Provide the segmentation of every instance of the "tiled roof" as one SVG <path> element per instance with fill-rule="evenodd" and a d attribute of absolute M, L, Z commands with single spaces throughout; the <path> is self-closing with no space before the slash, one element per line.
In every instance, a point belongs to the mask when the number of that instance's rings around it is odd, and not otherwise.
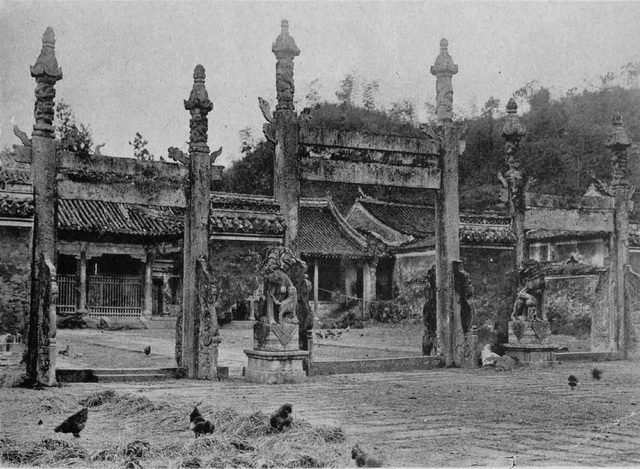
<path fill-rule="evenodd" d="M 101 233 L 124 235 L 153 236 L 178 236 L 183 234 L 185 209 L 178 207 L 157 206 L 88 200 L 76 200 L 60 199 L 58 206 L 58 225 L 61 230 L 70 232 Z M 231 194 L 212 193 L 209 226 L 210 233 L 221 233 L 237 235 L 283 235 L 285 230 L 283 219 L 278 206 L 272 198 Z"/>
<path fill-rule="evenodd" d="M 433 249 L 435 245 L 435 208 L 431 206 L 403 204 L 382 201 L 367 197 L 357 199 L 361 206 L 381 223 L 395 230 L 413 237 L 413 239 L 393 248 L 393 252 L 404 252 Z M 460 216 L 460 241 L 464 244 L 491 244 L 510 245 L 515 242 L 515 236 L 511 228 L 511 221 L 510 217 L 494 214 L 480 215 L 463 212 Z"/>
<path fill-rule="evenodd" d="M 151 206 L 93 200 L 82 200 L 58 199 L 58 229 L 68 232 L 103 233 L 122 235 L 147 236 L 164 236 L 179 235 L 183 233 L 183 209 L 174 207 Z"/>
<path fill-rule="evenodd" d="M 211 196 L 211 206 L 209 228 L 210 233 L 261 235 L 280 236 L 284 235 L 285 229 L 285 223 L 278 204 L 272 197 L 214 192 Z"/>
<path fill-rule="evenodd" d="M 367 257 L 366 239 L 350 226 L 334 206 L 330 199 L 301 199 L 298 241 L 300 252 L 307 255 L 334 257 Z"/>
<path fill-rule="evenodd" d="M 401 233 L 418 237 L 422 237 L 435 232 L 435 226 L 434 207 L 419 205 L 392 203 L 381 201 L 367 197 L 363 197 L 356 200 L 362 205 L 365 210 L 379 221 L 393 229 Z"/>

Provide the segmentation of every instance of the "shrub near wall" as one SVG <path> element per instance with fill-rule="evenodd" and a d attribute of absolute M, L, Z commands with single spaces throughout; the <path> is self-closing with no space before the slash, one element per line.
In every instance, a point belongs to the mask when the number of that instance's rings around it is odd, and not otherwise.
<path fill-rule="evenodd" d="M 0 227 L 0 334 L 20 332 L 24 335 L 25 320 L 28 314 L 30 291 L 31 228 L 21 227 Z"/>

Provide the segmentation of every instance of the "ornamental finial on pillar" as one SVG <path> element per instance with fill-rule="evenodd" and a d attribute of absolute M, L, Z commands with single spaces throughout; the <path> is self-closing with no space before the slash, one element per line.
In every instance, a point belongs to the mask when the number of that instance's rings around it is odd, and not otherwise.
<path fill-rule="evenodd" d="M 54 86 L 56 82 L 62 79 L 63 75 L 61 68 L 59 68 L 55 55 L 55 35 L 52 27 L 47 27 L 42 40 L 42 47 L 41 52 L 36 61 L 35 65 L 30 67 L 31 74 L 36 80 L 37 86 L 35 91 L 36 101 L 34 111 L 35 121 L 34 130 L 35 134 L 52 138 L 54 137 L 53 121 L 54 117 L 54 106 L 55 90 Z"/>
<path fill-rule="evenodd" d="M 627 163 L 627 148 L 631 146 L 631 142 L 626 133 L 623 126 L 621 114 L 619 112 L 614 115 L 613 122 L 613 129 L 609 137 L 605 143 L 606 147 L 612 150 L 612 159 L 611 157 L 613 179 L 612 184 L 613 187 L 627 185 L 627 176 L 628 172 Z"/>
<path fill-rule="evenodd" d="M 281 23 L 282 28 L 281 33 L 276 39 L 272 46 L 272 51 L 275 55 L 277 59 L 276 70 L 276 78 L 277 100 L 276 110 L 295 110 L 293 102 L 294 92 L 293 59 L 300 54 L 300 50 L 296 45 L 294 39 L 289 34 L 289 20 L 283 19 Z"/>
<path fill-rule="evenodd" d="M 623 150 L 629 147 L 631 143 L 627 135 L 623 125 L 622 118 L 621 114 L 619 112 L 614 115 L 613 120 L 613 129 L 610 135 L 605 144 L 605 146 L 613 150 Z"/>
<path fill-rule="evenodd" d="M 193 78 L 194 82 L 189 99 L 184 101 L 184 105 L 186 110 L 190 111 L 191 116 L 190 125 L 190 152 L 195 151 L 198 146 L 198 151 L 204 151 L 208 153 L 207 141 L 208 123 L 207 115 L 213 108 L 213 104 L 209 99 L 205 84 L 205 68 L 201 65 L 197 65 L 194 70 Z"/>
<path fill-rule="evenodd" d="M 520 122 L 517 113 L 518 106 L 514 98 L 511 98 L 506 106 L 507 114 L 502 131 L 502 136 L 506 141 L 505 147 L 507 162 L 511 168 L 513 162 L 509 160 L 515 157 L 519 147 L 520 140 L 527 132 Z"/>
<path fill-rule="evenodd" d="M 453 99 L 452 76 L 458 73 L 458 66 L 454 63 L 452 58 L 448 52 L 448 40 L 443 38 L 440 42 L 440 53 L 436 59 L 435 64 L 431 66 L 430 73 L 437 77 L 436 86 L 436 112 L 439 124 L 453 121 L 453 110 L 452 112 Z"/>

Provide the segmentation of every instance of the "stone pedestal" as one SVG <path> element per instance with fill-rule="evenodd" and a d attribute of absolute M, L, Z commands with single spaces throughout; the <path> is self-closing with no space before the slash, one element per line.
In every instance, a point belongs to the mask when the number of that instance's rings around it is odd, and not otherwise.
<path fill-rule="evenodd" d="M 506 355 L 518 360 L 521 365 L 533 365 L 541 367 L 548 367 L 553 366 L 558 363 L 556 359 L 557 346 L 548 344 L 548 339 L 550 336 L 550 325 L 548 321 L 509 321 L 509 344 L 503 344 Z"/>
<path fill-rule="evenodd" d="M 509 344 L 546 344 L 551 333 L 550 329 L 550 325 L 548 321 L 509 321 L 508 325 L 509 329 Z"/>
<path fill-rule="evenodd" d="M 556 359 L 557 346 L 537 344 L 503 344 L 506 355 L 518 360 L 521 365 L 543 367 L 553 367 L 558 363 Z"/>
<path fill-rule="evenodd" d="M 276 384 L 301 383 L 306 380 L 306 374 L 303 368 L 303 362 L 308 356 L 308 352 L 299 350 L 293 351 L 285 351 L 277 352 L 273 351 L 251 350 L 243 350 L 248 357 L 248 365 L 245 375 L 245 379 L 250 382 L 264 384 Z"/>
<path fill-rule="evenodd" d="M 299 327 L 295 324 L 267 324 L 261 321 L 254 324 L 254 350 L 243 350 L 248 358 L 248 364 L 245 375 L 246 381 L 263 384 L 280 384 L 305 382 L 306 374 L 303 368 L 303 361 L 308 358 L 309 352 L 298 349 L 298 337 Z"/>

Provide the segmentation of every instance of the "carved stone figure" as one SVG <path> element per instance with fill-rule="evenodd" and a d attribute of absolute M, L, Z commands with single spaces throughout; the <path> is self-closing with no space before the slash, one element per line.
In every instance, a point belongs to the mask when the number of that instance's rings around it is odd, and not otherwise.
<path fill-rule="evenodd" d="M 471 282 L 471 277 L 469 273 L 462 269 L 462 262 L 454 262 L 454 272 L 456 292 L 460 299 L 460 307 L 461 323 L 463 331 L 465 334 L 470 331 L 475 319 L 475 310 L 471 301 L 474 291 Z"/>
<path fill-rule="evenodd" d="M 426 278 L 427 284 L 425 290 L 426 301 L 423 308 L 423 317 L 424 329 L 422 345 L 423 355 L 429 356 L 434 355 L 437 351 L 437 322 L 436 299 L 436 281 L 435 264 L 427 273 Z"/>
<path fill-rule="evenodd" d="M 540 268 L 540 264 L 536 261 L 529 260 L 524 263 L 520 270 L 520 283 L 525 285 L 518 293 L 516 298 L 511 316 L 512 321 L 520 320 L 529 321 L 547 321 L 546 315 L 542 307 L 543 297 L 545 286 L 545 280 Z"/>
<path fill-rule="evenodd" d="M 273 44 L 272 51 L 276 56 L 277 60 L 276 69 L 276 81 L 277 99 L 278 103 L 275 110 L 295 110 L 293 102 L 294 93 L 293 58 L 299 55 L 300 51 L 296 45 L 294 40 L 289 34 L 289 24 L 287 20 L 282 20 L 281 25 L 282 31 Z"/>
<path fill-rule="evenodd" d="M 436 87 L 436 113 L 439 122 L 453 121 L 453 97 L 452 76 L 458 73 L 458 66 L 454 63 L 452 58 L 448 52 L 448 41 L 443 38 L 440 42 L 440 53 L 430 70 L 432 75 L 437 76 Z"/>
<path fill-rule="evenodd" d="M 199 330 L 198 379 L 211 379 L 215 377 L 217 360 L 213 355 L 217 355 L 217 347 L 220 341 L 215 305 L 216 295 L 216 289 L 213 276 L 209 272 L 204 258 L 200 258 L 196 264 L 197 274 L 199 316 L 200 332 Z"/>
<path fill-rule="evenodd" d="M 258 322 L 254 327 L 254 338 L 259 347 L 264 344 L 271 330 L 279 339 L 288 341 L 292 332 L 299 330 L 299 344 L 302 350 L 306 350 L 307 338 L 307 331 L 313 328 L 311 309 L 309 305 L 309 294 L 311 287 L 311 283 L 306 275 L 307 265 L 293 254 L 289 248 L 279 246 L 271 249 L 262 264 L 262 273 L 264 277 L 264 299 L 257 313 Z"/>
<path fill-rule="evenodd" d="M 37 86 L 35 92 L 36 100 L 34 110 L 34 114 L 36 122 L 34 126 L 34 131 L 49 135 L 55 133 L 52 125 L 54 116 L 54 100 L 56 93 L 54 86 L 57 81 L 62 79 L 63 75 L 62 71 L 58 66 L 57 60 L 55 56 L 55 35 L 52 27 L 47 27 L 42 40 L 42 49 L 35 65 L 31 66 L 31 74 L 36 80 Z"/>
<path fill-rule="evenodd" d="M 56 347 L 56 337 L 57 333 L 56 318 L 56 308 L 59 291 L 55 266 L 43 253 L 40 259 L 40 269 L 39 288 L 42 293 L 42 320 L 39 328 L 38 349 L 38 373 L 42 378 L 42 384 L 49 385 L 54 385 L 56 381 L 55 372 L 55 362 L 57 354 Z"/>
<path fill-rule="evenodd" d="M 198 144 L 206 145 L 207 141 L 208 123 L 207 115 L 213 108 L 213 103 L 209 100 L 208 93 L 205 86 L 205 68 L 201 65 L 197 65 L 194 70 L 193 78 L 194 82 L 189 99 L 184 101 L 185 109 L 189 111 L 191 115 L 190 124 L 190 151 L 194 151 L 194 147 Z"/>

